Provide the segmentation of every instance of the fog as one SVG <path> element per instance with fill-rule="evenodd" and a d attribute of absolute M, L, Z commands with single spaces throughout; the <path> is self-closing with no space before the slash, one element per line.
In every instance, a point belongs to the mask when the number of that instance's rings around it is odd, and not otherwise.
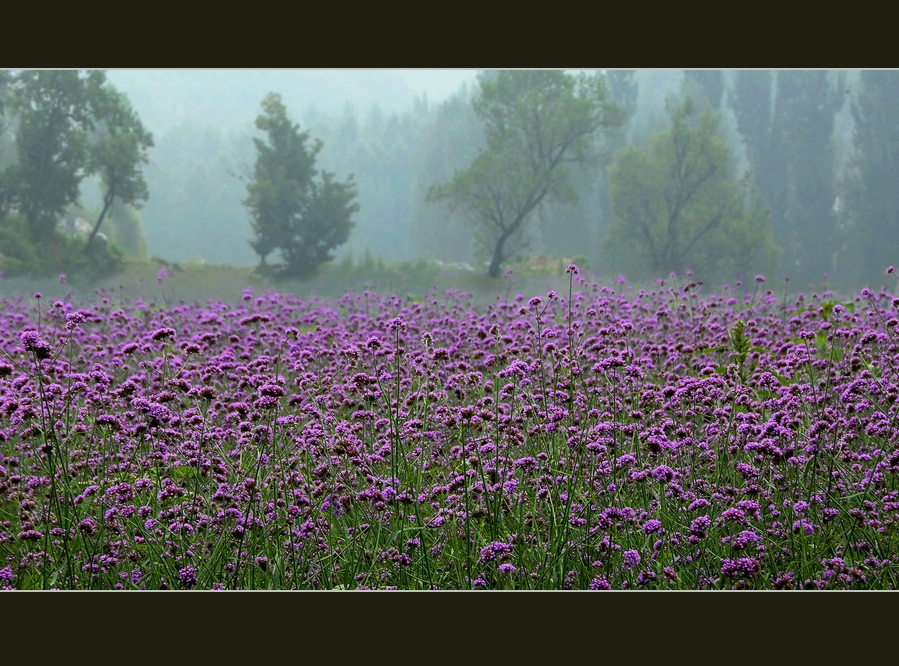
<path fill-rule="evenodd" d="M 413 183 L 416 155 L 403 151 L 420 133 L 426 114 L 466 86 L 474 87 L 477 71 L 464 69 L 380 70 L 110 70 L 107 78 L 126 94 L 157 140 L 146 175 L 152 196 L 142 213 L 148 253 L 172 261 L 196 261 L 254 266 L 259 260 L 247 243 L 250 236 L 249 216 L 242 204 L 255 154 L 251 137 L 258 136 L 254 126 L 262 98 L 271 91 L 280 93 L 294 122 L 324 143 L 317 165 L 344 178 L 353 173 L 359 189 L 360 212 L 350 241 L 338 251 L 341 257 L 354 256 L 361 260 L 366 254 L 386 261 L 411 260 L 417 255 L 408 237 L 410 212 L 422 202 L 414 201 L 415 192 L 432 184 Z"/>
<path fill-rule="evenodd" d="M 597 133 L 594 162 L 566 165 L 570 198 L 549 196 L 529 215 L 520 250 L 506 258 L 517 265 L 556 266 L 575 260 L 600 279 L 613 280 L 619 272 L 643 281 L 696 269 L 702 277 L 717 254 L 729 252 L 737 258 L 705 273 L 718 284 L 767 272 L 769 283 L 817 290 L 893 286 L 883 269 L 897 259 L 899 202 L 890 165 L 899 158 L 899 141 L 884 110 L 899 100 L 899 73 L 891 71 L 687 71 L 662 69 L 606 72 L 607 96 L 627 113 L 619 128 Z M 261 136 L 254 124 L 266 94 L 279 93 L 290 119 L 323 144 L 314 167 L 332 172 L 338 181 L 354 178 L 359 208 L 348 240 L 337 248 L 335 261 L 344 265 L 388 265 L 425 260 L 451 266 L 454 271 L 484 274 L 490 257 L 477 244 L 471 220 L 457 210 L 427 201 L 429 190 L 469 167 L 486 148 L 485 125 L 472 106 L 484 73 L 472 69 L 364 70 L 107 70 L 107 81 L 126 96 L 155 143 L 143 172 L 150 197 L 134 215 L 136 227 L 125 254 L 181 263 L 256 267 L 261 259 L 251 246 L 251 217 L 245 204 L 256 155 L 253 139 Z M 745 202 L 754 201 L 761 231 L 727 230 L 703 254 L 652 264 L 632 246 L 633 223 L 619 218 L 626 195 L 615 191 L 610 176 L 618 152 L 629 146 L 651 161 L 659 137 L 671 131 L 673 102 L 689 98 L 716 117 L 715 133 L 726 145 L 728 178 L 743 187 Z M 102 184 L 97 177 L 82 181 L 78 215 L 93 219 L 102 206 Z M 14 163 L 15 120 L 5 125 L 0 148 L 0 169 Z M 738 261 L 742 242 L 757 265 Z M 688 123 L 700 127 L 699 112 Z"/>
<path fill-rule="evenodd" d="M 142 70 L 108 70 L 107 77 L 117 88 L 126 93 L 148 128 L 158 136 L 187 121 L 198 121 L 222 131 L 253 131 L 253 122 L 259 111 L 259 103 L 268 92 L 275 91 L 282 95 L 288 109 L 299 117 L 312 107 L 326 114 L 338 114 L 349 108 L 363 114 L 375 104 L 386 113 L 399 113 L 409 109 L 417 97 L 426 96 L 432 103 L 438 103 L 454 93 L 463 82 L 474 83 L 476 70 L 455 69 L 389 70 L 359 69 L 260 70 L 256 69 L 222 70 Z"/>

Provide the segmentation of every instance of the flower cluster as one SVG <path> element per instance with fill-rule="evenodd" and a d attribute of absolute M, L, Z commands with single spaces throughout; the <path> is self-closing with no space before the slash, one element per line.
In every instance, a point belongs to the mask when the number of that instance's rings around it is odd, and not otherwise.
<path fill-rule="evenodd" d="M 112 307 L 102 292 L 92 304 L 63 303 L 38 311 L 38 303 L 7 300 L 0 317 L 0 469 L 0 586 L 14 588 L 198 589 L 271 588 L 790 589 L 887 589 L 897 587 L 899 498 L 899 300 L 882 290 L 840 300 L 828 292 L 778 301 L 760 274 L 747 294 L 703 295 L 696 285 L 634 290 L 621 275 L 612 287 L 586 283 L 573 264 L 566 270 L 580 290 L 569 295 L 522 296 L 476 308 L 458 291 L 420 302 L 367 292 L 334 301 L 244 290 L 238 302 L 151 308 L 139 302 Z"/>

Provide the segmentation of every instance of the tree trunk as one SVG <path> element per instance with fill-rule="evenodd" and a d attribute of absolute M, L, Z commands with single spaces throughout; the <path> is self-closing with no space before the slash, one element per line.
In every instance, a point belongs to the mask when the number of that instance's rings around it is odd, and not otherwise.
<path fill-rule="evenodd" d="M 508 237 L 508 234 L 503 233 L 496 242 L 488 271 L 488 275 L 494 278 L 498 278 L 501 265 L 504 259 L 503 252 L 504 244 Z"/>
<path fill-rule="evenodd" d="M 99 216 L 89 237 L 85 250 L 86 255 L 90 256 L 93 241 L 107 213 L 110 208 L 115 197 L 114 188 L 110 188 L 104 197 L 104 206 Z"/>

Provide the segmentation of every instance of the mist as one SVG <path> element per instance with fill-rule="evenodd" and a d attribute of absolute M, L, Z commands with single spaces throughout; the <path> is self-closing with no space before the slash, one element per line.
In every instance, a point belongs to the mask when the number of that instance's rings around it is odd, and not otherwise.
<path fill-rule="evenodd" d="M 607 97 L 625 112 L 621 125 L 595 135 L 595 160 L 566 165 L 566 196 L 548 197 L 529 215 L 519 242 L 504 260 L 521 274 L 547 274 L 574 260 L 602 281 L 622 273 L 644 283 L 676 273 L 699 276 L 711 290 L 765 272 L 769 283 L 816 290 L 893 286 L 884 269 L 893 261 L 899 233 L 888 165 L 899 156 L 899 148 L 880 109 L 899 95 L 899 73 L 844 71 L 685 71 L 670 69 L 606 72 Z M 380 268 L 427 261 L 455 274 L 483 274 L 489 262 L 469 215 L 428 200 L 428 192 L 466 170 L 487 147 L 484 124 L 473 107 L 484 73 L 476 70 L 108 70 L 107 81 L 125 96 L 154 139 L 144 173 L 149 196 L 125 228 L 120 221 L 110 232 L 124 254 L 163 264 L 224 265 L 251 270 L 260 264 L 246 201 L 261 132 L 254 125 L 264 96 L 279 93 L 291 121 L 321 145 L 314 168 L 333 173 L 336 181 L 354 180 L 358 207 L 349 237 L 334 250 L 333 266 Z M 717 230 L 716 245 L 667 263 L 648 261 L 650 250 L 631 247 L 632 224 L 621 217 L 625 199 L 650 195 L 616 190 L 610 177 L 617 156 L 628 147 L 652 160 L 654 142 L 671 130 L 674 100 L 693 99 L 698 111 L 688 122 L 697 127 L 702 110 L 715 115 L 715 132 L 727 149 L 727 176 L 753 203 L 759 231 Z M 77 215 L 92 220 L 102 206 L 103 185 L 96 177 L 83 180 Z M 15 119 L 5 124 L 0 145 L 0 168 L 15 163 Z M 714 261 L 742 242 L 759 265 Z"/>

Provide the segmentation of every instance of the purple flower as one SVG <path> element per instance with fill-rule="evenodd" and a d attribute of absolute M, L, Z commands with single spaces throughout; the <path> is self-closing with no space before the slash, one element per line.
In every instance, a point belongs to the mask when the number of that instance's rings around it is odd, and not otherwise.
<path fill-rule="evenodd" d="M 658 578 L 654 571 L 650 570 L 645 570 L 641 571 L 637 578 L 636 583 L 642 586 L 647 585 L 653 582 Z"/>
<path fill-rule="evenodd" d="M 165 339 L 171 337 L 175 337 L 175 330 L 167 327 L 163 327 L 154 331 L 152 335 L 152 339 L 156 341 Z"/>
<path fill-rule="evenodd" d="M 668 482 L 672 480 L 675 474 L 673 470 L 669 467 L 665 465 L 661 465 L 652 470 L 652 476 L 659 482 Z"/>
<path fill-rule="evenodd" d="M 97 523 L 90 518 L 86 518 L 78 523 L 78 528 L 80 532 L 87 535 L 91 535 L 95 534 L 97 527 Z"/>
<path fill-rule="evenodd" d="M 19 532 L 17 536 L 19 539 L 29 541 L 38 541 L 44 537 L 44 534 L 41 532 L 33 529 L 29 529 Z"/>
<path fill-rule="evenodd" d="M 504 559 L 511 553 L 512 545 L 504 542 L 495 541 L 480 550 L 480 562 L 483 563 L 497 559 Z"/>
<path fill-rule="evenodd" d="M 508 563 L 504 563 L 499 565 L 498 570 L 501 573 L 516 573 L 516 568 L 512 564 Z"/>
<path fill-rule="evenodd" d="M 607 579 L 603 577 L 596 577 L 592 579 L 589 588 L 591 590 L 612 590 L 611 586 Z"/>
<path fill-rule="evenodd" d="M 66 315 L 66 322 L 65 326 L 66 330 L 71 330 L 82 323 L 85 319 L 85 315 L 81 312 L 74 312 Z"/>
<path fill-rule="evenodd" d="M 745 524 L 746 520 L 745 514 L 742 510 L 735 508 L 730 508 L 722 513 L 721 519 L 726 522 L 734 522 L 742 524 Z"/>
<path fill-rule="evenodd" d="M 731 547 L 735 550 L 743 550 L 749 545 L 757 542 L 761 540 L 761 538 L 758 534 L 751 530 L 743 530 L 731 540 Z"/>
<path fill-rule="evenodd" d="M 644 533 L 649 534 L 657 532 L 661 529 L 662 525 L 661 521 L 656 519 L 652 519 L 647 521 L 643 524 L 642 529 Z"/>
<path fill-rule="evenodd" d="M 196 568 L 192 566 L 188 566 L 179 570 L 179 577 L 182 586 L 189 589 L 196 586 L 197 582 Z"/>
<path fill-rule="evenodd" d="M 737 559 L 726 559 L 722 560 L 721 573 L 724 577 L 739 578 L 743 577 L 751 579 L 759 573 L 761 568 L 759 560 L 755 558 L 741 558 Z"/>
<path fill-rule="evenodd" d="M 43 340 L 38 332 L 34 331 L 25 331 L 19 335 L 20 341 L 27 351 L 34 353 L 38 359 L 44 359 L 49 357 L 52 352 L 52 348 L 50 344 Z"/>
<path fill-rule="evenodd" d="M 807 535 L 813 535 L 815 532 L 815 525 L 810 521 L 804 518 L 800 520 L 794 521 L 792 527 L 793 532 L 797 533 L 801 530 Z"/>
<path fill-rule="evenodd" d="M 707 514 L 702 516 L 698 517 L 691 522 L 690 533 L 696 536 L 703 537 L 706 535 L 707 531 L 711 524 L 711 520 Z"/>
<path fill-rule="evenodd" d="M 624 568 L 631 569 L 637 566 L 641 561 L 641 557 L 637 550 L 628 550 L 623 553 L 624 563 Z"/>

